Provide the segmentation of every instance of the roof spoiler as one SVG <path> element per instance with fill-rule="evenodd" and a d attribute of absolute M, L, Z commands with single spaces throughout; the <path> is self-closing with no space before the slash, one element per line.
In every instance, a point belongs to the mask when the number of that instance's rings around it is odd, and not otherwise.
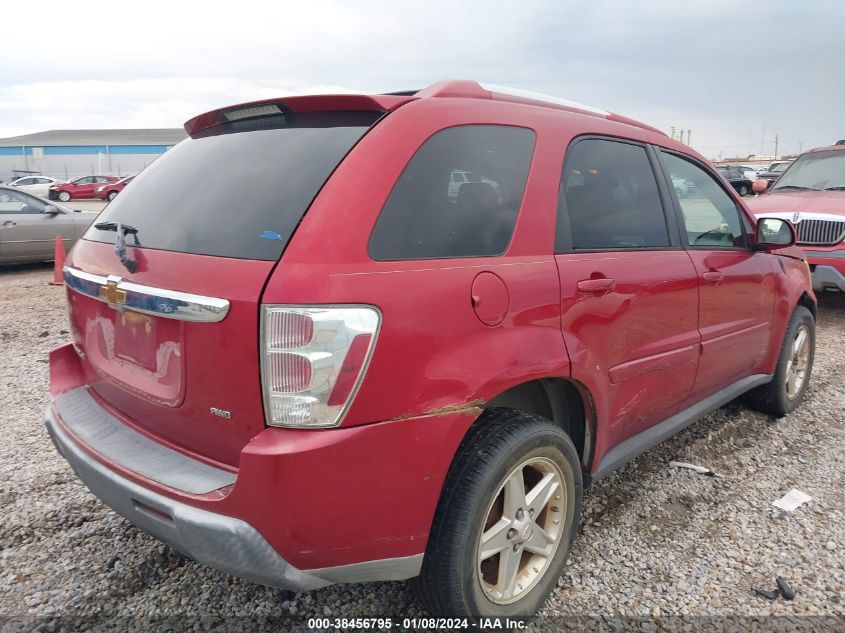
<path fill-rule="evenodd" d="M 318 95 L 296 96 L 262 100 L 244 103 L 207 112 L 188 120 L 184 125 L 186 132 L 192 136 L 203 130 L 234 121 L 276 115 L 286 112 L 356 111 L 389 112 L 415 98 L 409 95 L 374 95 L 340 94 L 338 95 Z"/>

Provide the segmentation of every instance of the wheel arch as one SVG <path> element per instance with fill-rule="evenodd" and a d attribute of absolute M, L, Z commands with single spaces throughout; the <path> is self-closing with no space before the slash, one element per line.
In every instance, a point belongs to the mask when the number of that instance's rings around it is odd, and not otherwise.
<path fill-rule="evenodd" d="M 505 390 L 489 400 L 482 408 L 506 408 L 535 414 L 551 420 L 563 428 L 574 444 L 585 473 L 589 472 L 593 453 L 595 433 L 595 410 L 592 398 L 585 387 L 575 381 L 563 378 L 542 378 L 521 383 Z M 483 412 L 473 424 L 481 423 L 484 417 Z"/>
<path fill-rule="evenodd" d="M 810 311 L 815 321 L 817 318 L 817 303 L 811 298 L 807 292 L 805 292 L 798 298 L 796 306 L 802 306 L 806 308 Z"/>

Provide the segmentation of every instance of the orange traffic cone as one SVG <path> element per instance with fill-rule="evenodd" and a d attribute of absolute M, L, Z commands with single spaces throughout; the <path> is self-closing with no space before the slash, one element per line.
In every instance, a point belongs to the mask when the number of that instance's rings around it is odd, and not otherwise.
<path fill-rule="evenodd" d="M 63 270 L 65 259 L 65 250 L 61 236 L 55 236 L 54 259 L 54 277 L 50 284 L 51 285 L 64 285 Z"/>

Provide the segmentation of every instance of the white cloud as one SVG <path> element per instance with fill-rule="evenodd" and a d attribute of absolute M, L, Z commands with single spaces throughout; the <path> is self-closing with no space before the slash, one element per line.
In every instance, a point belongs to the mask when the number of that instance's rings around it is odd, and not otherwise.
<path fill-rule="evenodd" d="M 445 78 L 466 78 L 551 93 L 625 114 L 667 130 L 671 125 L 693 129 L 693 142 L 712 155 L 737 145 L 756 144 L 765 125 L 769 146 L 778 132 L 787 151 L 795 151 L 800 139 L 806 148 L 841 138 L 841 103 L 845 102 L 845 82 L 839 81 L 845 46 L 839 27 L 845 17 L 845 4 L 836 0 L 796 3 L 792 0 L 773 0 L 758 8 L 728 2 L 700 0 L 671 4 L 656 0 L 630 1 L 489 0 L 483 4 L 446 1 L 313 0 L 308 3 L 246 1 L 222 3 L 150 0 L 138 5 L 100 1 L 70 4 L 63 0 L 41 1 L 37 28 L 5 28 L 0 59 L 0 136 L 57 128 L 110 127 L 174 127 L 201 112 L 226 104 L 293 93 L 337 91 L 375 92 L 419 88 Z"/>
<path fill-rule="evenodd" d="M 45 129 L 104 128 L 115 127 L 178 127 L 195 115 L 224 105 L 292 94 L 353 92 L 349 87 L 322 85 L 304 85 L 280 81 L 261 81 L 220 77 L 169 77 L 154 79 L 88 80 L 18 84 L 7 87 L 0 98 L 0 138 Z M 15 126 L 1 123 L 16 120 Z"/>

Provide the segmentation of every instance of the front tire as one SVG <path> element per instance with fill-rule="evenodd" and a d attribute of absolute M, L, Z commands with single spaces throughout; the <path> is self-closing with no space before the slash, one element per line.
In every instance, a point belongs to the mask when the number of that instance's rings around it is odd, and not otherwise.
<path fill-rule="evenodd" d="M 66 202 L 70 201 L 72 197 L 70 193 L 68 192 L 63 191 L 59 193 L 58 197 L 60 201 Z"/>
<path fill-rule="evenodd" d="M 118 192 L 116 191 L 110 191 L 107 195 L 107 200 L 110 201 L 114 200 L 115 196 L 116 197 Z"/>
<path fill-rule="evenodd" d="M 583 485 L 579 459 L 572 441 L 558 425 L 543 417 L 506 409 L 489 409 L 471 428 L 458 451 L 441 494 L 420 576 L 416 581 L 417 593 L 424 608 L 435 617 L 529 617 L 543 605 L 554 587 L 573 543 L 579 522 Z"/>
<path fill-rule="evenodd" d="M 809 383 L 815 354 L 815 321 L 811 312 L 806 307 L 798 305 L 795 309 L 786 330 L 775 372 L 771 382 L 749 392 L 746 397 L 747 403 L 753 408 L 776 417 L 781 417 L 795 410 L 803 398 Z"/>
<path fill-rule="evenodd" d="M 745 197 L 749 192 L 749 190 L 747 186 L 743 185 L 741 185 L 738 192 L 741 197 Z"/>

